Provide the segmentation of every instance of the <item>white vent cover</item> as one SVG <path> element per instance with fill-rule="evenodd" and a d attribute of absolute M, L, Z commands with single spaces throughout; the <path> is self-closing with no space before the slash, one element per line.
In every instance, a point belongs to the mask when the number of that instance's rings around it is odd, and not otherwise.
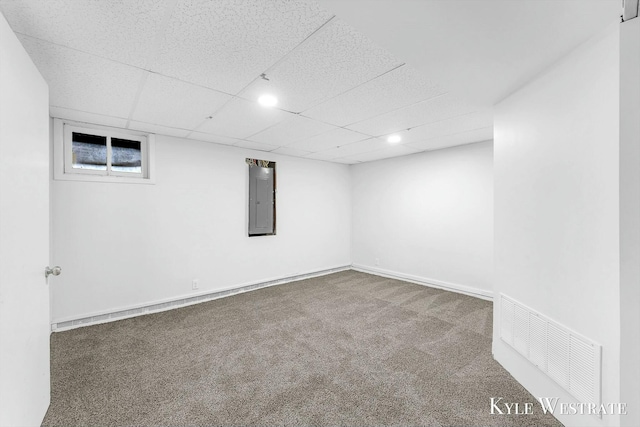
<path fill-rule="evenodd" d="M 501 339 L 515 349 L 581 402 L 601 404 L 601 346 L 571 331 L 567 328 L 549 319 L 508 297 L 501 295 Z"/>

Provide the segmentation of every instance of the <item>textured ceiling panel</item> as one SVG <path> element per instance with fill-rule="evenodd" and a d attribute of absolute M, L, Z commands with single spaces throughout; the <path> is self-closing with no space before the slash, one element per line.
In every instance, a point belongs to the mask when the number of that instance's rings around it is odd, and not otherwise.
<path fill-rule="evenodd" d="M 211 119 L 206 121 L 197 131 L 202 132 L 242 139 L 249 137 L 288 118 L 292 115 L 277 109 L 269 108 L 265 108 L 254 102 L 249 102 L 238 98 L 234 98 L 228 103 Z"/>
<path fill-rule="evenodd" d="M 119 117 L 128 117 L 133 105 L 143 72 L 139 69 L 108 60 L 89 54 L 84 53 L 25 36 L 19 36 L 20 40 L 23 45 L 49 85 L 50 93 L 50 105 L 60 107 L 89 112 L 96 114 Z"/>
<path fill-rule="evenodd" d="M 241 141 L 241 140 L 233 138 L 198 132 L 193 132 L 187 137 L 190 139 L 207 142 L 209 142 L 226 145 L 234 145 Z"/>
<path fill-rule="evenodd" d="M 307 155 L 311 154 L 311 152 L 304 150 L 300 150 L 289 147 L 281 147 L 272 151 L 274 153 L 292 156 L 299 157 L 303 157 Z"/>
<path fill-rule="evenodd" d="M 278 146 L 271 145 L 269 144 L 260 143 L 249 141 L 245 141 L 243 140 L 238 142 L 235 146 L 250 149 L 262 151 L 272 151 L 278 148 Z"/>
<path fill-rule="evenodd" d="M 52 117 L 82 122 L 114 127 L 125 128 L 127 123 L 127 119 L 100 115 L 64 108 L 51 106 L 49 110 L 51 118 Z"/>
<path fill-rule="evenodd" d="M 493 114 L 491 109 L 471 113 L 412 128 L 407 131 L 396 132 L 401 136 L 403 144 L 419 142 L 449 135 L 487 127 L 493 126 Z"/>
<path fill-rule="evenodd" d="M 174 128 L 153 124 L 146 123 L 142 122 L 131 121 L 128 128 L 130 129 L 139 131 L 178 137 L 182 137 L 183 138 L 187 136 L 189 132 L 188 130 Z"/>
<path fill-rule="evenodd" d="M 383 148 L 388 147 L 389 144 L 385 141 L 375 138 L 371 138 L 364 140 L 321 151 L 321 154 L 330 159 L 350 156 L 382 149 Z"/>
<path fill-rule="evenodd" d="M 132 118 L 139 121 L 186 129 L 193 129 L 232 98 L 228 95 L 208 89 L 156 74 L 150 73 L 147 78 L 142 91 L 135 111 Z"/>
<path fill-rule="evenodd" d="M 444 90 L 435 85 L 424 82 L 422 75 L 410 67 L 405 65 L 394 70 L 343 94 L 305 111 L 303 115 L 316 119 L 341 126 L 357 122 L 443 94 Z"/>
<path fill-rule="evenodd" d="M 152 67 L 154 71 L 231 94 L 235 94 L 300 43 L 332 16 L 313 2 L 277 0 L 244 1 L 240 0 L 185 0 L 179 2 L 169 23 L 157 59 Z"/>
<path fill-rule="evenodd" d="M 341 128 L 337 128 L 330 131 L 291 145 L 289 147 L 301 150 L 316 152 L 340 146 L 370 138 L 368 135 L 366 135 Z"/>
<path fill-rule="evenodd" d="M 355 164 L 360 163 L 362 162 L 353 159 L 347 158 L 341 158 L 337 159 L 333 159 L 330 161 L 334 163 L 351 164 Z"/>
<path fill-rule="evenodd" d="M 620 7 L 613 1 L 596 1 L 577 9 L 567 2 L 442 1 L 342 0 L 320 2 L 336 6 L 340 19 L 321 9 L 315 1 L 295 0 L 0 0 L 0 9 L 49 84 L 51 114 L 67 119 L 112 126 L 126 126 L 124 120 L 131 118 L 134 125 L 153 132 L 182 135 L 197 139 L 231 145 L 255 145 L 264 149 L 287 145 L 278 152 L 327 160 L 339 146 L 399 132 L 404 145 L 338 158 L 333 161 L 361 161 L 412 149 L 428 150 L 491 139 L 493 130 L 488 108 L 615 20 Z M 254 104 L 257 96 L 268 89 L 280 97 L 279 109 L 265 110 Z M 420 71 L 425 81 L 388 53 L 385 47 Z M 211 120 L 206 120 L 228 97 L 237 95 L 252 102 L 230 99 Z M 379 43 L 379 47 L 344 22 L 351 22 Z M 431 81 L 450 89 L 452 94 L 443 94 Z M 459 93 L 479 108 L 453 97 Z M 282 111 L 303 112 L 299 117 Z M 258 78 L 264 71 L 268 80 Z"/>
<path fill-rule="evenodd" d="M 416 153 L 418 150 L 406 146 L 398 145 L 389 147 L 383 149 L 355 155 L 336 160 L 348 160 L 361 162 L 365 162 L 378 160 L 386 158 L 402 156 Z"/>
<path fill-rule="evenodd" d="M 334 158 L 330 155 L 327 155 L 322 152 L 317 152 L 305 156 L 303 157 L 310 159 L 317 160 L 330 161 Z"/>
<path fill-rule="evenodd" d="M 162 23 L 166 7 L 164 2 L 153 0 L 121 0 L 99 1 L 71 0 L 2 0 L 0 4 L 0 8 L 15 32 L 27 35 L 121 62 L 142 67 L 146 65 L 148 56 L 153 50 L 154 41 Z"/>
<path fill-rule="evenodd" d="M 493 126 L 474 130 L 436 138 L 426 141 L 415 143 L 407 144 L 406 147 L 422 150 L 430 150 L 477 142 L 485 141 L 493 139 Z"/>
<path fill-rule="evenodd" d="M 250 137 L 249 140 L 266 143 L 274 145 L 286 145 L 301 141 L 325 132 L 335 129 L 335 127 L 321 122 L 297 115 L 291 115 L 291 117 L 261 132 Z"/>
<path fill-rule="evenodd" d="M 490 0 L 319 0 L 320 4 L 371 37 L 375 41 L 444 86 L 464 95 L 480 108 L 489 107 L 513 92 L 589 38 L 620 21 L 620 0 L 596 0 L 590 1 Z"/>
<path fill-rule="evenodd" d="M 364 36 L 335 17 L 331 22 L 327 24 L 281 62 L 267 72 L 268 81 L 259 79 L 241 94 L 248 99 L 255 99 L 266 90 L 274 91 L 280 98 L 279 106 L 287 111 L 300 112 L 305 110 L 315 103 L 335 96 L 370 80 L 402 64 L 385 50 L 375 45 Z"/>
<path fill-rule="evenodd" d="M 365 133 L 377 136 L 381 136 L 403 130 L 472 112 L 475 109 L 454 95 L 450 94 L 446 94 L 437 97 L 366 120 L 355 124 L 349 125 L 348 128 Z"/>

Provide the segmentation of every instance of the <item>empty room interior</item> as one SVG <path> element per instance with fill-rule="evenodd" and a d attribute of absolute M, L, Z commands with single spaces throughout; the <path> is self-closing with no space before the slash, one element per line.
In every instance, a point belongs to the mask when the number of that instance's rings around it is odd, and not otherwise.
<path fill-rule="evenodd" d="M 431 426 L 640 426 L 640 23 L 637 0 L 375 0 L 0 0 L 0 426 L 426 425 Z"/>

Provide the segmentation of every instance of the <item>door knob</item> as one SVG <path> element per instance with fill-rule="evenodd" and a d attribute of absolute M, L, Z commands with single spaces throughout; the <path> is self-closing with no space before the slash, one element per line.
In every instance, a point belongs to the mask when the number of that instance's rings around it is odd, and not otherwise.
<path fill-rule="evenodd" d="M 52 268 L 48 267 L 45 268 L 45 278 L 48 278 L 49 275 L 53 275 L 56 276 L 60 275 L 62 270 L 61 267 L 57 266 L 56 266 Z"/>

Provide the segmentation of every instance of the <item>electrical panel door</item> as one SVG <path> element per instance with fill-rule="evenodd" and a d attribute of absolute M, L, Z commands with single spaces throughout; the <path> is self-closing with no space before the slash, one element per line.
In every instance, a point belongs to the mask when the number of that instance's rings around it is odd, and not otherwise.
<path fill-rule="evenodd" d="M 275 169 L 271 167 L 249 166 L 249 177 L 250 181 L 249 188 L 249 236 L 275 234 L 275 194 L 274 181 Z"/>

